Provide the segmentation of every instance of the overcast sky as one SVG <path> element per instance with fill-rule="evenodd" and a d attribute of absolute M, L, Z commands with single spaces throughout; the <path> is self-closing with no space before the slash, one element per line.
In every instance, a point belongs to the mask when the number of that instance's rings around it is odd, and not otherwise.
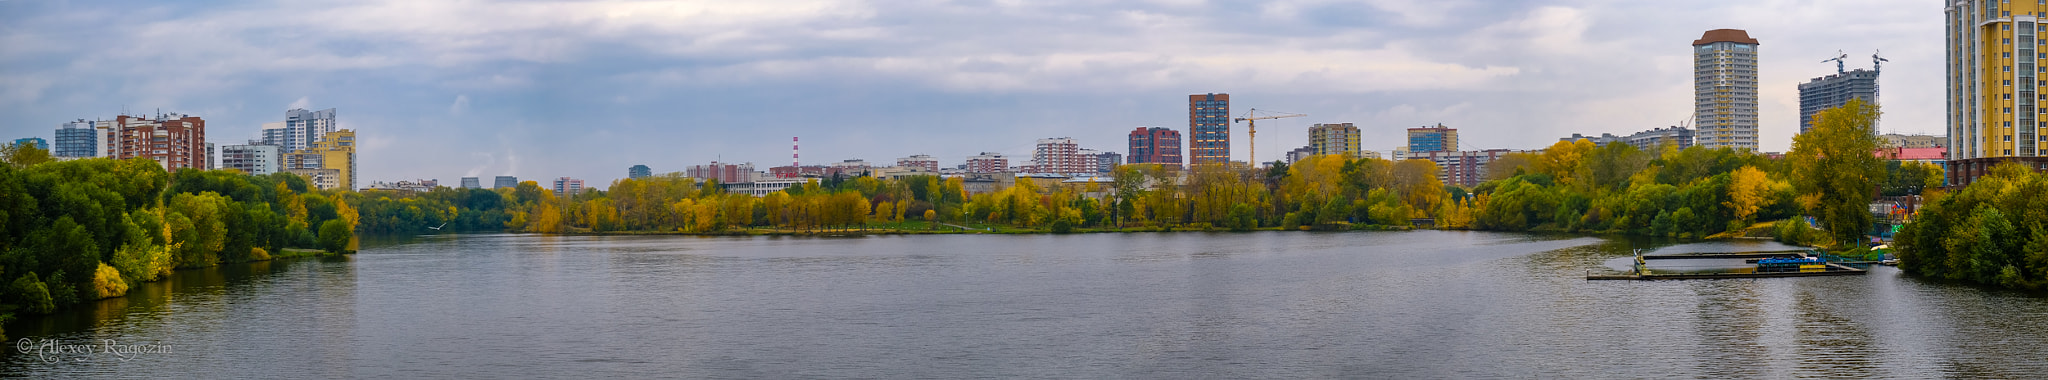
<path fill-rule="evenodd" d="M 225 145 L 255 138 L 262 123 L 280 121 L 288 108 L 337 109 L 339 124 L 360 133 L 359 184 L 406 179 L 512 175 L 528 180 L 570 176 L 606 184 L 639 163 L 664 173 L 716 160 L 756 163 L 758 169 L 788 164 L 790 137 L 801 136 L 806 164 L 857 158 L 884 164 L 912 154 L 930 154 L 949 167 L 985 150 L 1027 159 L 1037 137 L 1074 137 L 1085 147 L 1123 152 L 1135 126 L 1160 126 L 1186 131 L 1186 95 L 1229 92 L 1237 114 L 1255 108 L 1310 115 L 1262 123 L 1258 154 L 1267 161 L 1305 143 L 1308 124 L 1350 122 L 1363 129 L 1366 149 L 1384 152 L 1404 143 L 1404 128 L 1441 123 L 1459 129 L 1464 148 L 1537 149 L 1573 133 L 1626 133 L 1677 124 L 1693 112 L 1689 43 L 1710 28 L 1742 28 L 1761 41 L 1761 146 L 1768 151 L 1786 151 L 1797 125 L 1797 84 L 1836 70 L 1822 60 L 1846 50 L 1850 68 L 1868 68 L 1877 49 L 1888 59 L 1881 81 L 1885 131 L 1939 134 L 1943 129 L 1942 2 L 1930 0 L 1628 0 L 1098 1 L 1016 0 L 424 1 L 100 1 L 0 0 L 0 138 L 51 137 L 62 122 L 160 110 L 204 117 L 213 143 Z M 1233 129 L 1234 159 L 1246 159 L 1242 124 Z"/>

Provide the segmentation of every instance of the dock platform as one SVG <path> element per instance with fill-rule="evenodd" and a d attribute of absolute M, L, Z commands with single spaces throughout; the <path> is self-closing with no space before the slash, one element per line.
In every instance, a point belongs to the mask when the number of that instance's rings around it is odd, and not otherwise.
<path fill-rule="evenodd" d="M 1862 275 L 1866 274 L 1867 270 L 1848 266 L 1832 262 L 1826 264 L 1826 269 L 1817 271 L 1757 272 L 1722 272 L 1656 273 L 1647 267 L 1646 260 L 1661 259 L 1733 259 L 1764 258 L 1788 256 L 1805 256 L 1803 251 L 1772 251 L 1768 252 L 1747 252 L 1716 254 L 1646 255 L 1638 253 L 1635 258 L 1634 273 L 1612 274 L 1587 274 L 1586 280 L 1670 280 L 1768 278 L 1829 276 Z"/>

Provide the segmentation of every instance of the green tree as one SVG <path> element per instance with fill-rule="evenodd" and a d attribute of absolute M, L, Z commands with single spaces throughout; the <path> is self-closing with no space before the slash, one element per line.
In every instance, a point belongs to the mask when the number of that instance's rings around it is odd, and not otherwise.
<path fill-rule="evenodd" d="M 1836 244 L 1857 244 L 1874 220 L 1867 210 L 1875 190 L 1885 174 L 1883 161 L 1872 154 L 1880 144 L 1873 127 L 1880 114 L 1878 107 L 1856 98 L 1840 107 L 1824 110 L 1814 116 L 1813 128 L 1795 137 L 1792 151 L 1786 155 L 1792 170 L 1791 180 L 1798 192 L 1813 200 L 1810 211 L 1819 219 Z"/>
<path fill-rule="evenodd" d="M 5 143 L 0 145 L 0 160 L 17 168 L 25 168 L 54 160 L 48 151 L 28 144 Z"/>
<path fill-rule="evenodd" d="M 319 229 L 319 236 L 320 248 L 331 253 L 342 253 L 352 237 L 346 222 L 339 220 L 330 220 L 323 223 Z"/>
<path fill-rule="evenodd" d="M 184 268 L 213 266 L 220 262 L 220 253 L 227 243 L 227 227 L 225 211 L 229 207 L 227 199 L 211 192 L 198 194 L 180 193 L 174 196 L 167 205 L 171 213 L 166 219 L 171 231 L 171 238 L 177 250 L 174 255 L 177 267 Z"/>
<path fill-rule="evenodd" d="M 8 289 L 8 302 L 22 306 L 26 312 L 37 314 L 48 314 L 54 312 L 56 307 L 49 290 L 36 274 L 31 272 L 19 277 L 11 283 Z"/>

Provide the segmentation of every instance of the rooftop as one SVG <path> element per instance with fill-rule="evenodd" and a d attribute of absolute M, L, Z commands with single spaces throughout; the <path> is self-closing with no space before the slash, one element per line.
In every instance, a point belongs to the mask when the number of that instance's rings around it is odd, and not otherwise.
<path fill-rule="evenodd" d="M 1701 39 L 1697 40 L 1693 43 L 1694 46 L 1703 45 L 1719 42 L 1733 42 L 1747 44 L 1759 44 L 1759 42 L 1747 35 L 1746 31 L 1738 29 L 1717 29 L 1706 31 Z"/>

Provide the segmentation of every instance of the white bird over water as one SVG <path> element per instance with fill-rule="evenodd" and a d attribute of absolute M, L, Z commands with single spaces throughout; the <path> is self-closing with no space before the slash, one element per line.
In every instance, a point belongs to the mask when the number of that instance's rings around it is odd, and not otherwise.
<path fill-rule="evenodd" d="M 442 229 L 447 223 L 443 223 L 442 225 L 433 227 L 428 227 L 429 229 L 438 231 Z"/>

